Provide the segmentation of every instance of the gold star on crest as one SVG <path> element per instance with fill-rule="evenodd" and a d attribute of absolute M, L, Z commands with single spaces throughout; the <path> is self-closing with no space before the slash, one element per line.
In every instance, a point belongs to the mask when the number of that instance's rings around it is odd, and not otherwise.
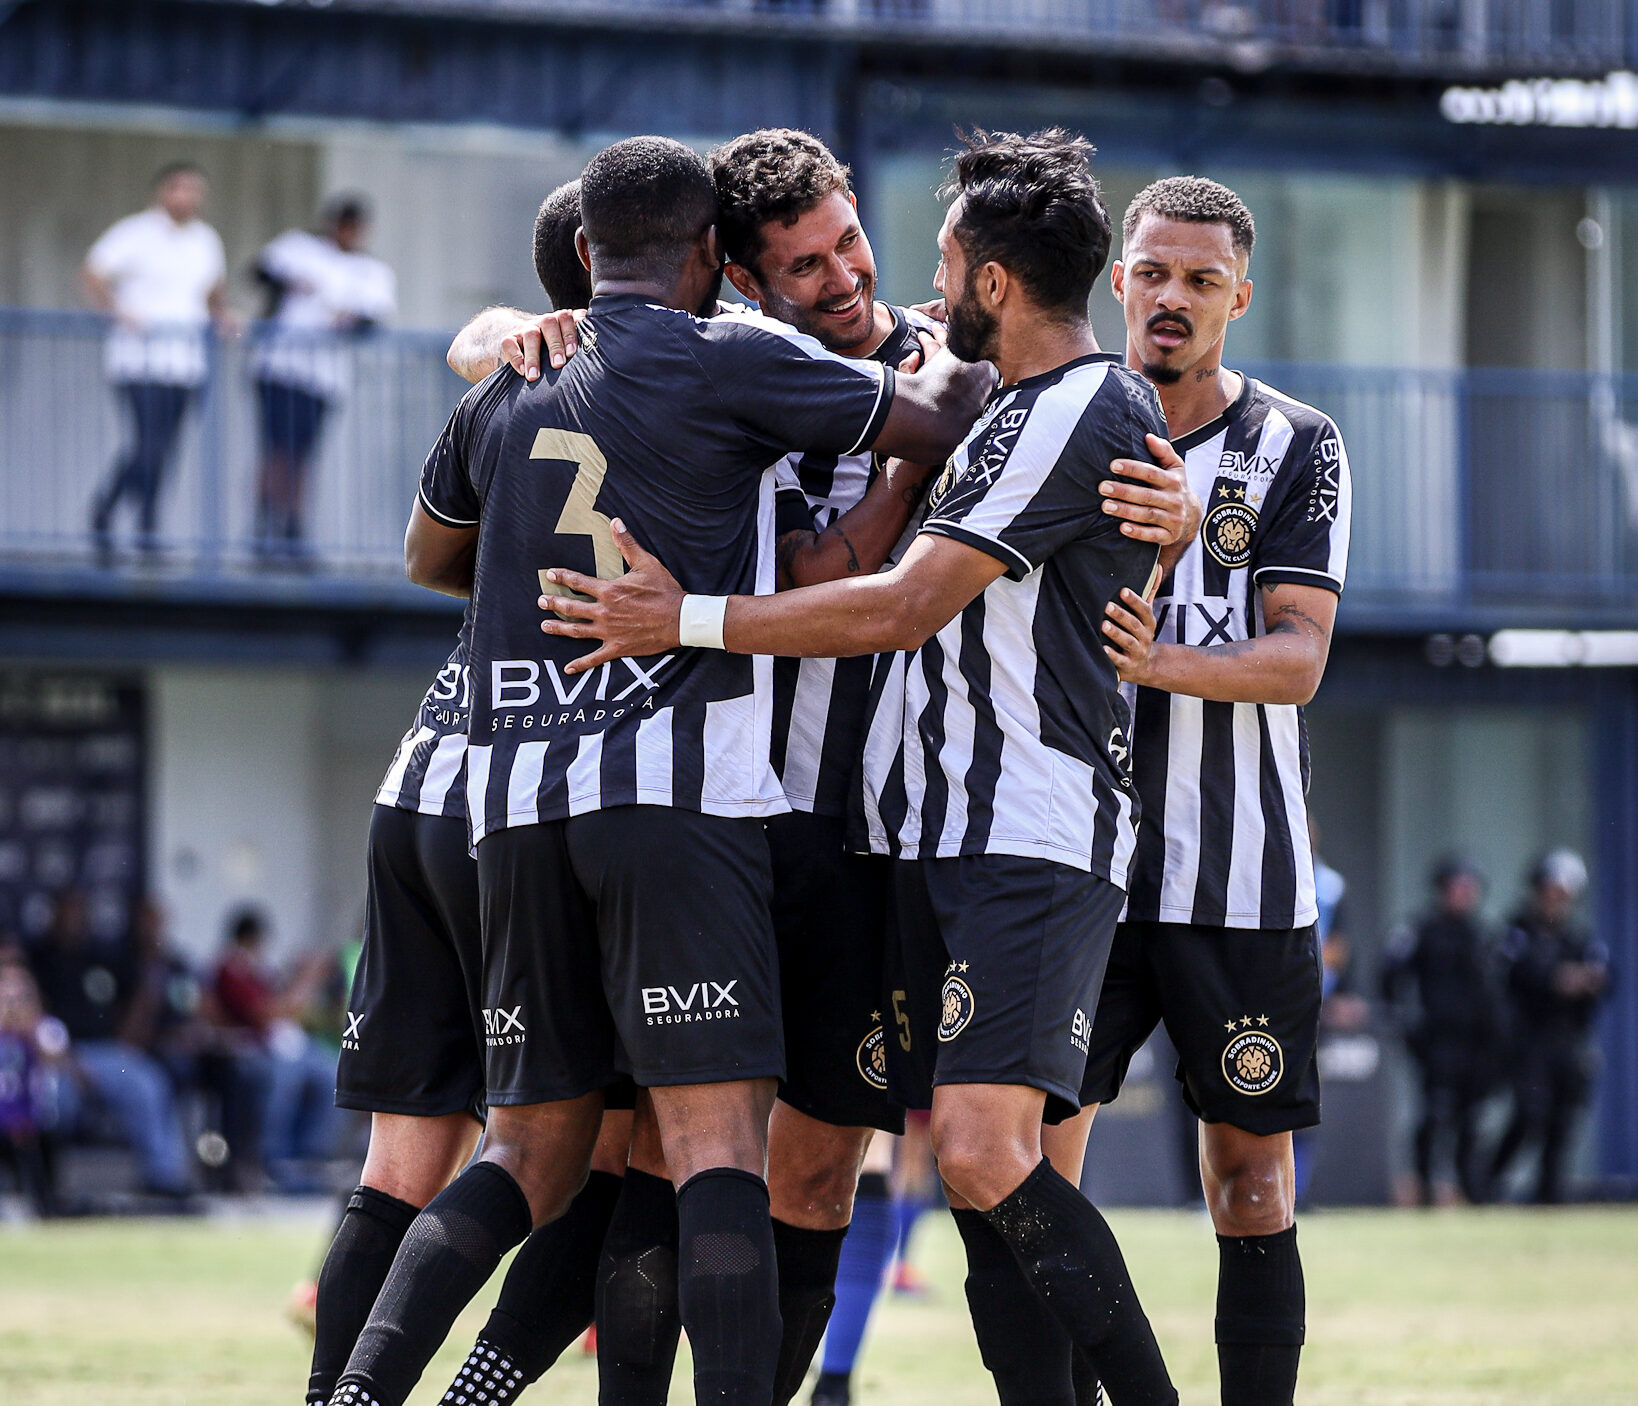
<path fill-rule="evenodd" d="M 1257 1019 L 1259 1026 L 1266 1027 L 1269 1025 L 1269 1018 L 1265 1015 L 1260 1015 Z"/>
<path fill-rule="evenodd" d="M 1240 1025 L 1244 1028 L 1249 1028 L 1252 1023 L 1252 1018 L 1248 1016 L 1244 1016 L 1241 1018 Z"/>
<path fill-rule="evenodd" d="M 969 963 L 963 960 L 958 966 L 958 971 L 965 972 L 969 970 Z"/>
<path fill-rule="evenodd" d="M 946 975 L 953 974 L 956 969 L 956 964 L 952 962 L 946 967 Z"/>
<path fill-rule="evenodd" d="M 1232 1019 L 1225 1024 L 1225 1030 L 1231 1033 L 1237 1029 L 1237 1022 Z"/>

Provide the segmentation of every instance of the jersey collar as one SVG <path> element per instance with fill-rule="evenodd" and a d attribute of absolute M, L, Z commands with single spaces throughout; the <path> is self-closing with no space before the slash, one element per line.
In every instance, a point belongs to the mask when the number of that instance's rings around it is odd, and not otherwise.
<path fill-rule="evenodd" d="M 1014 391 L 1053 383 L 1074 370 L 1084 366 L 1101 363 L 1121 363 L 1124 357 L 1116 353 L 1099 352 L 1084 355 L 1070 360 L 1054 368 L 997 388 L 996 396 L 1009 394 Z"/>
<path fill-rule="evenodd" d="M 1192 431 L 1174 440 L 1173 447 L 1178 454 L 1182 455 L 1219 435 L 1233 422 L 1243 416 L 1250 405 L 1254 390 L 1255 382 L 1248 374 L 1241 372 L 1242 386 L 1240 393 L 1219 415 Z"/>

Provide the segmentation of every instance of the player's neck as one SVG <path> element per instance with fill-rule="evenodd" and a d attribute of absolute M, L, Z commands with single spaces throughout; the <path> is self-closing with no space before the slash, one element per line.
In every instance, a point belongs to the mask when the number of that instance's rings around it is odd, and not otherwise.
<path fill-rule="evenodd" d="M 895 326 L 895 316 L 888 305 L 878 300 L 873 305 L 874 314 L 870 333 L 856 345 L 833 348 L 836 354 L 853 359 L 865 359 L 872 355 L 886 339 Z"/>
<path fill-rule="evenodd" d="M 682 311 L 692 311 L 688 298 L 688 291 L 680 286 L 667 285 L 653 280 L 604 278 L 596 280 L 593 290 L 593 296 L 639 295 L 656 304 Z"/>
<path fill-rule="evenodd" d="M 1241 374 L 1222 367 L 1218 359 L 1189 368 L 1180 380 L 1170 385 L 1156 384 L 1170 437 L 1174 440 L 1195 430 L 1221 416 L 1239 395 L 1244 384 Z"/>
<path fill-rule="evenodd" d="M 998 331 L 993 359 L 1004 385 L 1011 385 L 1034 376 L 1047 373 L 1081 357 L 1098 354 L 1100 348 L 1089 322 L 1063 323 L 1031 320 L 1027 325 L 1010 330 L 1004 321 Z"/>

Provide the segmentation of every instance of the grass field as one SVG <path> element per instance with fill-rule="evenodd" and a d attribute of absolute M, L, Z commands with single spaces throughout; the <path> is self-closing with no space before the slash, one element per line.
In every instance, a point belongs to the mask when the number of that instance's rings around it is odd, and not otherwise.
<path fill-rule="evenodd" d="M 1309 1291 L 1309 1337 L 1298 1400 L 1308 1406 L 1625 1406 L 1638 1400 L 1638 1211 L 1602 1210 L 1315 1214 L 1301 1228 Z M 281 1316 L 286 1293 L 312 1267 L 329 1225 L 313 1218 L 213 1222 L 89 1222 L 0 1228 L 0 1401 L 9 1406 L 292 1406 L 302 1400 L 308 1344 Z M 961 1291 L 960 1246 L 946 1217 L 929 1217 L 918 1236 L 917 1257 L 938 1290 L 928 1303 L 885 1300 L 866 1346 L 856 1400 L 863 1406 L 975 1406 L 995 1400 L 973 1345 Z M 1211 1340 L 1216 1254 L 1204 1218 L 1182 1213 L 1129 1212 L 1112 1215 L 1186 1405 L 1215 1402 L 1215 1361 Z M 574 1349 L 531 1397 L 560 1406 L 593 1406 L 595 1366 Z M 417 1406 L 436 1402 L 483 1316 L 476 1310 L 463 1319 L 413 1399 Z M 673 1401 L 691 1400 L 681 1363 Z"/>

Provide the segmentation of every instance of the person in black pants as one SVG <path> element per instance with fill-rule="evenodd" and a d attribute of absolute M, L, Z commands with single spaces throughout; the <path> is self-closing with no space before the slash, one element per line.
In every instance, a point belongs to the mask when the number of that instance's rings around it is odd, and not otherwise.
<path fill-rule="evenodd" d="M 1526 1143 L 1540 1143 L 1540 1162 L 1532 1197 L 1539 1204 L 1556 1204 L 1564 1199 L 1564 1168 L 1574 1121 L 1589 1099 L 1598 1057 L 1590 1039 L 1593 1017 L 1611 982 L 1608 948 L 1573 922 L 1573 911 L 1587 884 L 1586 866 L 1577 854 L 1567 849 L 1550 852 L 1532 871 L 1530 895 L 1502 942 L 1513 1043 L 1510 1062 L 1515 1111 L 1493 1158 L 1489 1175 L 1498 1183 Z"/>
<path fill-rule="evenodd" d="M 1477 1154 L 1476 1128 L 1478 1108 L 1496 1082 L 1499 1015 L 1492 979 L 1490 945 L 1479 922 L 1484 882 L 1475 867 L 1459 858 L 1448 858 L 1435 867 L 1430 879 L 1436 896 L 1435 910 L 1393 938 L 1381 973 L 1383 996 L 1398 1005 L 1414 997 L 1416 1013 L 1406 1032 L 1406 1047 L 1418 1066 L 1422 1085 L 1422 1114 L 1415 1133 L 1414 1152 L 1419 1197 L 1426 1205 L 1434 1202 L 1434 1163 L 1440 1147 L 1448 1141 L 1453 1147 L 1455 1176 L 1463 1194 L 1473 1204 L 1487 1200 L 1487 1184 Z"/>

